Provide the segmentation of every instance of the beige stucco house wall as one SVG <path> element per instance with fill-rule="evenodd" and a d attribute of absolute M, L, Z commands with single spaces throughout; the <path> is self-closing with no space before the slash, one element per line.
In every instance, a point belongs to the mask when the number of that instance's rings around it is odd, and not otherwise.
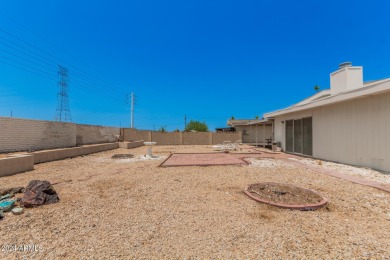
<path fill-rule="evenodd" d="M 263 116 L 274 119 L 274 138 L 281 143 L 282 148 L 286 150 L 286 120 L 312 117 L 312 139 L 313 157 L 326 160 L 367 167 L 390 172 L 390 79 L 381 80 L 364 84 L 356 83 L 363 77 L 355 71 L 362 68 L 348 67 L 346 71 L 341 68 L 335 73 L 331 74 L 331 91 L 316 95 L 321 98 L 313 98 L 286 109 L 269 113 Z M 342 75 L 344 71 L 349 75 Z M 349 68 L 352 73 L 348 74 Z M 336 74 L 336 79 L 332 78 Z M 348 80 L 349 76 L 353 80 Z"/>

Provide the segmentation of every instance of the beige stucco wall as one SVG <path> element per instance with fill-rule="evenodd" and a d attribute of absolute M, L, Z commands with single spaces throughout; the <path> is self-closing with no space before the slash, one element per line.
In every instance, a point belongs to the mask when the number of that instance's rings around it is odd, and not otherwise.
<path fill-rule="evenodd" d="M 275 139 L 281 142 L 284 150 L 285 148 L 285 125 L 280 122 L 290 119 L 312 116 L 313 120 L 313 156 L 317 158 L 366 167 L 370 167 L 376 169 L 390 172 L 390 93 L 386 94 L 371 96 L 336 104 L 298 113 L 293 113 L 275 118 Z"/>

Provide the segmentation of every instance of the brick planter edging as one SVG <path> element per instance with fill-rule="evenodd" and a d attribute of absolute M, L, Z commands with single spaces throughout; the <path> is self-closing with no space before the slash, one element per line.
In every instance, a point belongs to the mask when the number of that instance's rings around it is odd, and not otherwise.
<path fill-rule="evenodd" d="M 261 183 L 257 183 L 255 184 L 251 184 L 247 186 L 244 190 L 244 193 L 256 201 L 271 205 L 282 208 L 290 209 L 295 210 L 314 210 L 318 209 L 322 207 L 328 203 L 328 199 L 324 197 L 316 192 L 311 190 L 299 187 L 297 188 L 311 192 L 323 198 L 320 202 L 312 204 L 300 204 L 302 205 L 288 204 L 278 203 L 259 198 L 259 197 L 252 195 L 252 193 L 248 191 L 249 187 L 252 185 L 260 184 Z M 290 185 L 289 186 L 295 187 L 297 186 Z M 279 184 L 277 183 L 272 183 L 275 184 Z"/>

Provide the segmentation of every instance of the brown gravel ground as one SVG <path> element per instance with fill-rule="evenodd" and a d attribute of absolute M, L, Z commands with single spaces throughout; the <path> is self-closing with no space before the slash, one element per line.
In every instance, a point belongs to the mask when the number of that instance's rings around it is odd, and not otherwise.
<path fill-rule="evenodd" d="M 62 200 L 58 203 L 27 210 L 20 216 L 14 216 L 8 213 L 0 225 L 0 259 L 14 259 L 26 256 L 36 259 L 56 259 L 63 257 L 70 259 L 175 259 L 179 258 L 238 259 L 390 259 L 390 194 L 368 187 L 359 185 L 308 170 L 283 164 L 270 168 L 243 166 L 183 167 L 162 168 L 158 166 L 163 160 L 117 162 L 109 158 L 114 154 L 125 153 L 140 155 L 146 152 L 145 146 L 130 150 L 118 149 L 76 158 L 36 165 L 34 171 L 7 177 L 0 178 L 1 188 L 24 186 L 31 180 L 38 179 L 61 183 L 54 186 Z M 283 182 L 315 190 L 330 200 L 329 206 L 316 211 L 293 211 L 274 207 L 256 202 L 242 193 L 246 185 L 258 182 Z M 171 152 L 210 152 L 211 148 L 204 146 L 157 146 L 152 148 L 155 155 L 167 155 Z M 39 252 L 4 252 L 4 248 L 11 245 L 23 245 L 32 243 L 41 247 Z"/>

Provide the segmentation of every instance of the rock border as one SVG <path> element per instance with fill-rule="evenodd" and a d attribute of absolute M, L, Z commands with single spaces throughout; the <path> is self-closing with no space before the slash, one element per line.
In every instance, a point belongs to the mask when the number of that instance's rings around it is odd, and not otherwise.
<path fill-rule="evenodd" d="M 294 210 L 303 210 L 301 211 L 310 210 L 315 210 L 320 208 L 327 204 L 329 200 L 318 193 L 312 190 L 303 188 L 289 184 L 284 184 L 282 185 L 286 185 L 304 190 L 309 191 L 323 198 L 320 202 L 312 204 L 300 204 L 302 205 L 296 204 L 288 204 L 278 203 L 259 198 L 259 197 L 252 195 L 252 193 L 248 191 L 249 187 L 252 185 L 263 184 L 261 183 L 254 183 L 249 185 L 244 189 L 244 193 L 256 201 L 271 205 L 278 207 L 283 208 Z M 271 182 L 267 182 L 265 183 L 276 184 L 283 184 L 281 183 Z"/>

